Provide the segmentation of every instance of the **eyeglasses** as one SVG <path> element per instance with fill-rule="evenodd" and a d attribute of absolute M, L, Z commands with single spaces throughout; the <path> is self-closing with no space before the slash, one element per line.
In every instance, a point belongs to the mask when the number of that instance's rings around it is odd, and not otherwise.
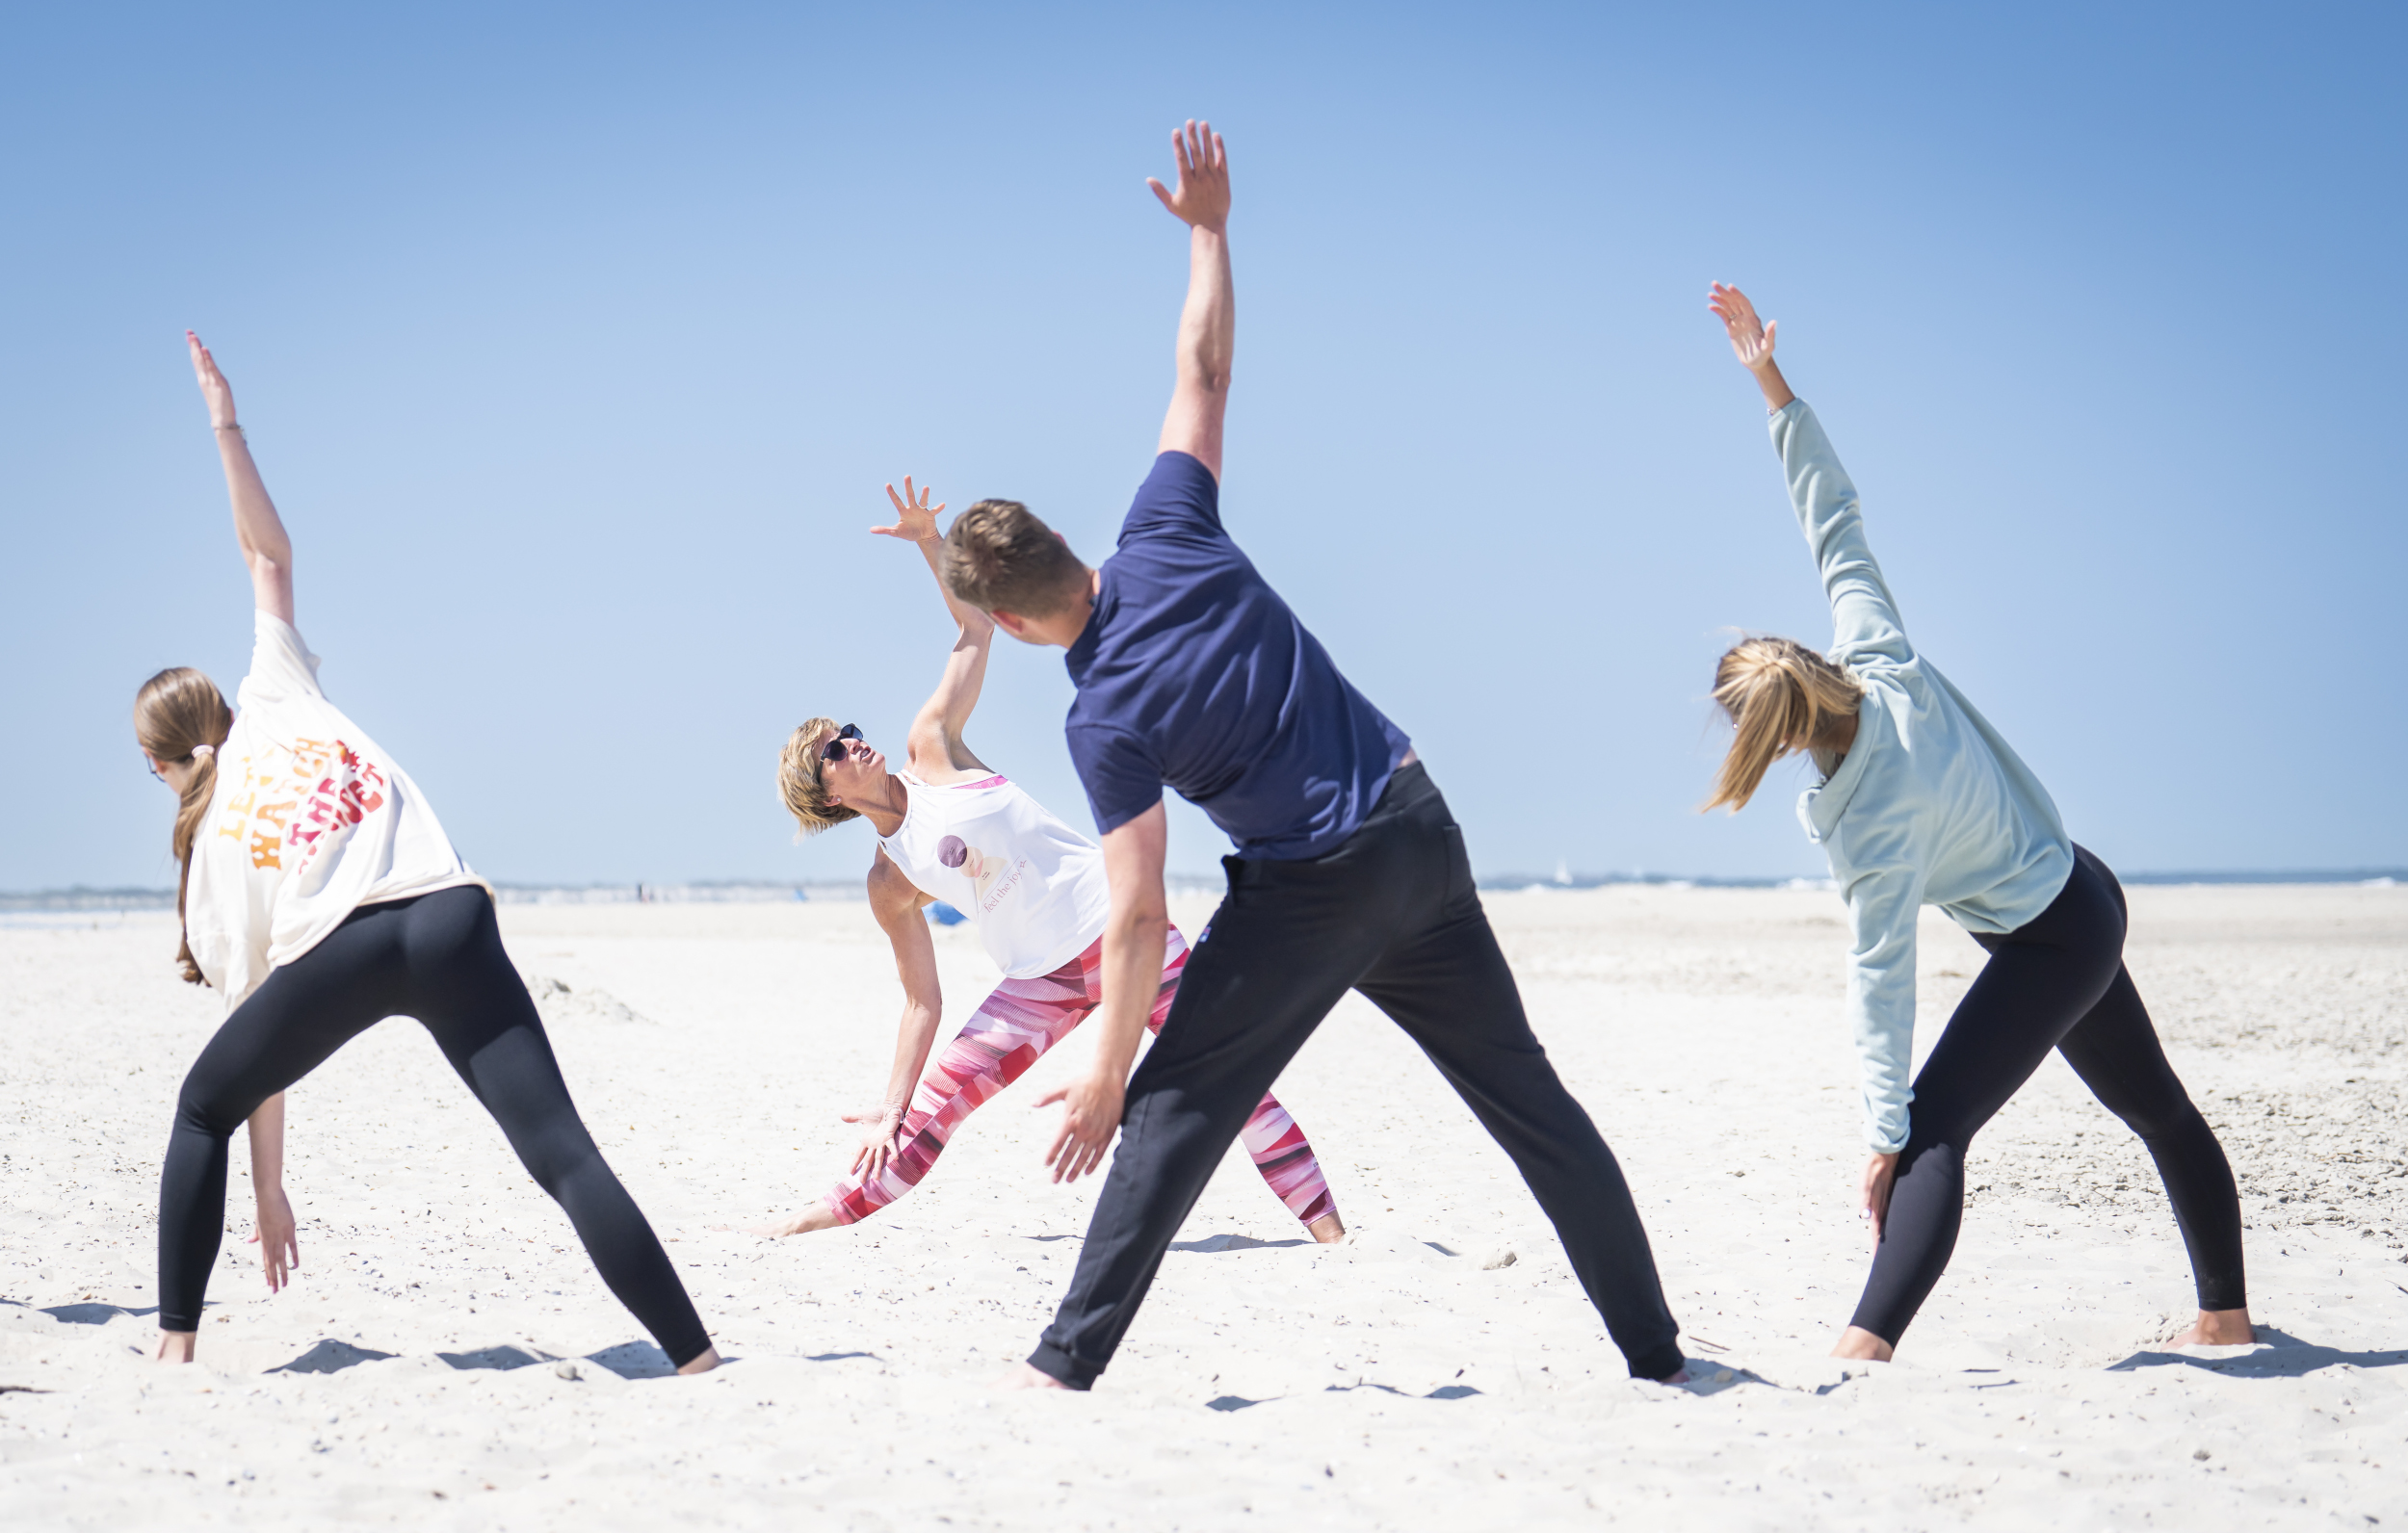
<path fill-rule="evenodd" d="M 858 727 L 849 723 L 844 726 L 821 747 L 819 759 L 823 766 L 840 760 L 848 754 L 847 741 L 863 739 Z"/>

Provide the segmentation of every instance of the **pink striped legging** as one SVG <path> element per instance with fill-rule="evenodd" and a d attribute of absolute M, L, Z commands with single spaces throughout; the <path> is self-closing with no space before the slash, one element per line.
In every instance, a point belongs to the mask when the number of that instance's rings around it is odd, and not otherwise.
<path fill-rule="evenodd" d="M 875 1178 L 856 1172 L 836 1184 L 824 1199 L 842 1223 L 851 1224 L 903 1196 L 926 1176 L 959 1125 L 971 1112 L 1014 1081 L 1045 1052 L 1067 1035 L 1101 1003 L 1103 941 L 1099 939 L 1079 956 L 1040 978 L 1007 978 L 982 1003 L 920 1081 L 899 1134 L 902 1147 Z M 1267 1094 L 1243 1129 L 1241 1139 L 1269 1187 L 1307 1226 L 1335 1210 L 1320 1166 L 1302 1131 L 1274 1098 Z M 1174 926 L 1166 934 L 1165 969 L 1147 1026 L 1158 1033 L 1172 1004 L 1189 951 L 1182 936 Z"/>

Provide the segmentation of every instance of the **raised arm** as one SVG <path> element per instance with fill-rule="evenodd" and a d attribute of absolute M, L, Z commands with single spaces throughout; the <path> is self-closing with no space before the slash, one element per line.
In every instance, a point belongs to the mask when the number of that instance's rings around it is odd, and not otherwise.
<path fill-rule="evenodd" d="M 1231 198 L 1225 145 L 1207 124 L 1191 120 L 1172 135 L 1179 180 L 1175 192 L 1150 177 L 1147 184 L 1165 207 L 1191 227 L 1191 280 L 1178 333 L 1174 393 L 1163 429 L 1157 452 L 1185 452 L 1197 458 L 1217 482 L 1221 476 L 1224 417 L 1234 347 L 1234 288 L 1225 228 Z"/>
<path fill-rule="evenodd" d="M 1914 655 L 1885 580 L 1866 539 L 1858 495 L 1813 410 L 1789 388 L 1773 359 L 1777 324 L 1761 323 L 1746 296 L 1735 287 L 1714 283 L 1709 306 L 1723 322 L 1735 354 L 1756 379 L 1771 411 L 1770 429 L 1796 513 L 1817 562 L 1833 612 L 1835 631 L 1833 658 L 1845 663 L 1879 658 L 1902 664 Z"/>
<path fill-rule="evenodd" d="M 959 633 L 937 688 L 915 717 L 906 741 L 906 761 L 925 778 L 950 771 L 987 771 L 967 746 L 962 734 L 980 697 L 991 648 L 993 622 L 985 613 L 955 599 L 944 584 L 940 564 L 941 543 L 934 518 L 946 508 L 942 503 L 929 506 L 931 491 L 916 488 L 908 475 L 900 496 L 890 483 L 885 487 L 898 518 L 893 525 L 871 528 L 872 533 L 916 544 L 928 564 Z"/>
<path fill-rule="evenodd" d="M 238 419 L 230 387 L 208 350 L 192 331 L 187 331 L 188 347 L 199 386 L 207 404 L 230 496 L 238 541 L 252 580 L 256 608 L 291 625 L 294 615 L 290 540 L 250 455 Z"/>

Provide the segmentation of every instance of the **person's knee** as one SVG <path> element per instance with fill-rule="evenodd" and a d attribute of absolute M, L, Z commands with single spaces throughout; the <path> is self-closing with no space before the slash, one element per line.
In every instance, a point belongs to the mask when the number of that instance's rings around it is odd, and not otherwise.
<path fill-rule="evenodd" d="M 179 1093 L 174 1121 L 177 1131 L 197 1133 L 219 1139 L 228 1138 L 259 1105 L 256 1102 L 244 1104 L 230 1098 L 227 1093 L 188 1077 Z"/>

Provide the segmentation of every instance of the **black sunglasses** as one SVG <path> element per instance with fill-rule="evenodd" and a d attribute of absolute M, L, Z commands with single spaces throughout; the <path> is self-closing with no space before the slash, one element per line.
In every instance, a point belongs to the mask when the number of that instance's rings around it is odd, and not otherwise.
<path fill-rule="evenodd" d="M 823 765 L 836 761 L 848 754 L 847 741 L 863 739 L 858 727 L 850 723 L 841 727 L 838 732 L 825 742 L 820 752 L 820 760 Z"/>

